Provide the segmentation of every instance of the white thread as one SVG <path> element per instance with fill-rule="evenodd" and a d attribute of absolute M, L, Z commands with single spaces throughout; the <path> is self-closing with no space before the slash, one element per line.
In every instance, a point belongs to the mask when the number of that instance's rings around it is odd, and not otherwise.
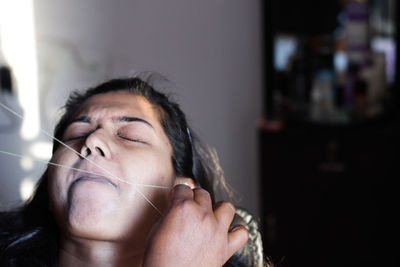
<path fill-rule="evenodd" d="M 138 189 L 137 192 L 151 205 L 162 217 L 163 213 L 144 195 L 141 191 L 139 191 Z"/>
<path fill-rule="evenodd" d="M 108 177 L 105 175 L 101 174 L 73 167 L 56 163 L 48 161 L 38 159 L 31 157 L 13 153 L 1 150 L 0 149 L 0 154 L 3 154 L 20 158 L 27 158 L 32 160 L 33 161 L 39 162 L 41 163 L 55 166 L 69 169 L 74 170 L 85 173 L 93 174 L 97 176 L 104 177 Z M 121 181 L 130 185 L 155 188 L 165 189 L 169 189 L 172 187 L 164 186 L 147 184 L 139 183 L 133 183 L 123 180 Z"/>
<path fill-rule="evenodd" d="M 90 163 L 106 172 L 110 175 L 115 179 L 119 181 L 125 182 L 125 181 L 116 176 L 101 166 L 84 156 L 79 152 L 75 150 L 57 138 L 53 136 L 43 129 L 39 128 L 42 133 L 61 144 L 73 152 L 77 154 Z M 159 209 L 138 189 L 136 187 L 136 183 L 132 186 L 134 186 L 134 190 L 138 192 L 156 211 L 160 213 L 160 215 L 163 215 Z M 13 114 L 23 120 L 23 116 L 22 116 L 8 107 L 2 103 L 0 101 L 0 106 L 1 106 Z"/>
<path fill-rule="evenodd" d="M 114 175 L 110 172 L 86 157 L 84 156 L 79 152 L 75 150 L 71 147 L 66 144 L 57 138 L 53 136 L 43 129 L 41 127 L 40 129 L 44 134 L 52 139 L 56 140 L 59 143 L 73 152 L 77 154 L 95 166 L 98 167 L 109 174 L 110 175 L 117 180 L 119 180 L 121 179 Z M 0 105 L 7 110 L 13 114 L 21 119 L 23 119 L 23 117 L 19 114 L 6 106 L 0 102 Z"/>

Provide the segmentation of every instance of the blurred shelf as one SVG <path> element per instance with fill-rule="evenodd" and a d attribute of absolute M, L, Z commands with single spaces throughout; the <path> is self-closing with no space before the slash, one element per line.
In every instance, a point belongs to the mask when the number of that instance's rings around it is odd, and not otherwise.
<path fill-rule="evenodd" d="M 397 252 L 391 245 L 395 240 L 394 234 L 397 230 L 395 211 L 399 202 L 399 195 L 396 190 L 397 180 L 400 175 L 399 141 L 400 131 L 398 121 L 389 120 L 365 124 L 359 127 L 336 127 L 316 125 L 294 127 L 280 132 L 272 132 L 260 131 L 261 176 L 262 218 L 266 253 L 276 258 L 285 257 L 284 266 L 305 266 L 310 267 L 325 266 L 395 266 Z"/>

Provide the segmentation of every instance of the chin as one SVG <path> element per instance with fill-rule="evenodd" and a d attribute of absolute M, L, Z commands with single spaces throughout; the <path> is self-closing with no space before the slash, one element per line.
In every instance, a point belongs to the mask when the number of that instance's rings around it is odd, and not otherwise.
<path fill-rule="evenodd" d="M 104 211 L 97 209 L 92 209 L 80 208 L 72 210 L 68 215 L 67 224 L 67 231 L 74 236 L 82 238 L 97 240 L 118 240 L 120 235 L 119 231 L 121 230 L 119 224 L 118 216 L 112 213 L 105 213 Z"/>
<path fill-rule="evenodd" d="M 119 198 L 113 191 L 95 184 L 90 186 L 80 185 L 75 186 L 69 193 L 67 215 L 66 217 L 69 230 L 72 234 L 87 238 L 100 239 L 108 239 L 116 235 L 112 233 L 114 230 L 118 230 L 118 226 L 116 224 L 119 220 L 120 203 Z"/>

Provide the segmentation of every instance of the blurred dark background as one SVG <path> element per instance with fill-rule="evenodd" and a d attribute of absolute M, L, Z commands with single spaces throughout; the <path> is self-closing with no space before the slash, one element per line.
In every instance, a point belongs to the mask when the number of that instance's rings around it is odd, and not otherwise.
<path fill-rule="evenodd" d="M 399 177 L 399 72 L 399 2 L 392 0 L 346 0 L 312 1 L 271 0 L 263 2 L 265 92 L 264 97 L 264 120 L 259 122 L 262 216 L 265 250 L 279 266 L 399 266 L 397 247 L 397 226 L 396 215 L 398 199 L 396 181 Z"/>

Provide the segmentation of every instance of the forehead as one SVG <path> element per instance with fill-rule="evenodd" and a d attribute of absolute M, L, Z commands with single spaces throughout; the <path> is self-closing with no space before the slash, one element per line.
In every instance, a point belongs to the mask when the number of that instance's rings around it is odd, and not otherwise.
<path fill-rule="evenodd" d="M 141 96 L 125 91 L 118 91 L 116 92 L 110 92 L 93 96 L 86 100 L 79 109 L 74 117 L 82 115 L 90 115 L 94 120 L 101 119 L 107 119 L 115 116 L 126 115 L 132 115 L 144 119 L 148 119 L 154 122 L 159 122 L 159 113 L 158 109 L 145 98 Z"/>

